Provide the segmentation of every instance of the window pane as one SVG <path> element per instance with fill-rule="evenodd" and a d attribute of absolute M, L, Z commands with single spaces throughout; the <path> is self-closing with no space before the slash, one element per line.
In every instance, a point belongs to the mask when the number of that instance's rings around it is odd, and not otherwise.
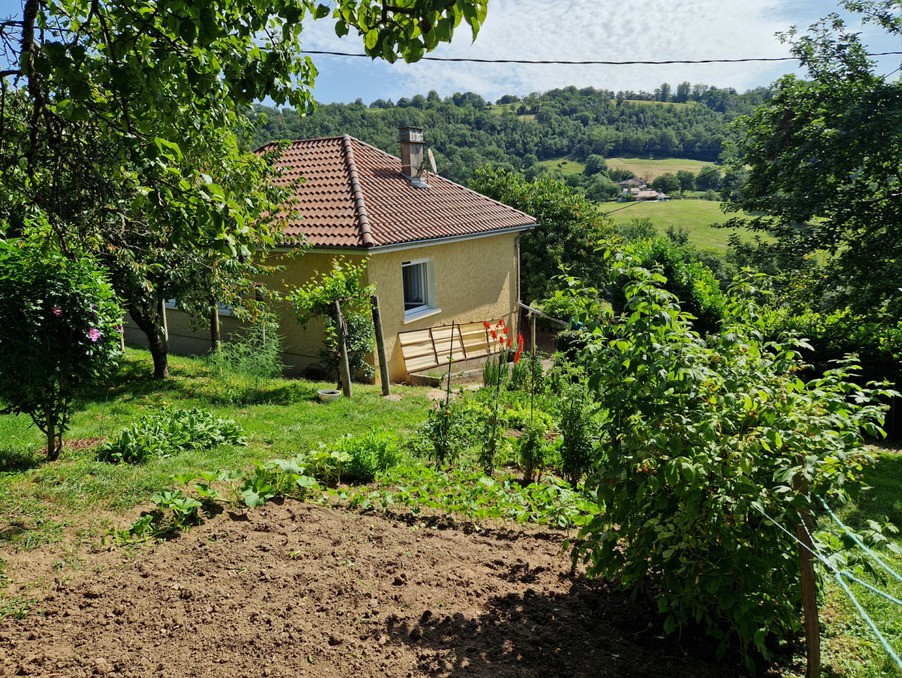
<path fill-rule="evenodd" d="M 426 263 L 402 266 L 403 276 L 404 305 L 405 310 L 409 310 L 427 305 L 426 294 Z"/>

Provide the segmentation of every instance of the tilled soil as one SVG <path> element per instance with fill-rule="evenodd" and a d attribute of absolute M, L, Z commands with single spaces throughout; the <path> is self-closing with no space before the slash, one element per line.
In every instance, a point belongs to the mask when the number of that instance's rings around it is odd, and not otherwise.
<path fill-rule="evenodd" d="M 738 666 L 716 662 L 705 648 L 662 638 L 655 612 L 621 594 L 570 572 L 570 561 L 562 551 L 563 535 L 528 531 L 443 529 L 435 523 L 395 519 L 286 500 L 245 514 L 223 513 L 173 540 L 128 552 L 118 548 L 102 554 L 73 581 L 53 587 L 25 619 L 0 622 L 0 675 L 57 676 L 391 676 L 737 676 Z M 23 582 L 23 564 L 11 562 L 6 575 Z"/>

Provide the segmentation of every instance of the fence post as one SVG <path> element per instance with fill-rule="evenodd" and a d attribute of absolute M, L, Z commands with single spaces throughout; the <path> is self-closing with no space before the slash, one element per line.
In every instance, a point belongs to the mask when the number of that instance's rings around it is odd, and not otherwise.
<path fill-rule="evenodd" d="M 817 602 L 817 590 L 813 559 L 814 546 L 811 536 L 812 527 L 810 514 L 807 508 L 798 510 L 799 522 L 796 528 L 796 536 L 800 543 L 799 550 L 801 581 L 801 591 L 806 642 L 807 658 L 806 678 L 819 678 L 821 674 L 821 663 L 819 621 Z M 797 491 L 803 496 L 807 498 L 808 492 L 807 482 L 800 474 L 795 481 Z"/>
<path fill-rule="evenodd" d="M 370 299 L 372 315 L 380 374 L 380 378 L 383 396 L 390 396 L 390 388 L 389 375 L 385 347 L 381 314 L 377 295 L 373 294 Z"/>
<path fill-rule="evenodd" d="M 351 379 L 347 346 L 347 327 L 341 312 L 339 301 L 335 300 L 334 305 L 338 327 L 338 333 L 340 357 L 339 366 L 342 384 L 342 390 L 345 397 L 352 398 L 352 392 Z"/>

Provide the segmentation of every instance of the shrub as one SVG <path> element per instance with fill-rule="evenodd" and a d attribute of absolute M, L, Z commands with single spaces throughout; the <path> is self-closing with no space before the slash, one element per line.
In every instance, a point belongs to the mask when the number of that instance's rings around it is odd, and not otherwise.
<path fill-rule="evenodd" d="M 874 403 L 878 392 L 849 382 L 854 367 L 847 363 L 806 384 L 798 378 L 799 355 L 791 345 L 763 344 L 755 338 L 753 316 L 733 310 L 739 320 L 706 342 L 694 330 L 673 295 L 662 289 L 664 278 L 624 261 L 625 311 L 605 334 L 599 333 L 589 359 L 590 384 L 595 387 L 598 404 L 609 414 L 611 430 L 591 481 L 598 503 L 606 508 L 583 529 L 574 557 L 585 561 L 589 574 L 615 580 L 636 592 L 651 592 L 664 616 L 666 633 L 699 622 L 718 640 L 721 654 L 731 645 L 743 652 L 751 668 L 755 654 L 767 656 L 771 641 L 784 640 L 799 628 L 800 578 L 796 541 L 765 518 L 763 512 L 791 531 L 801 524 L 803 514 L 814 515 L 818 497 L 837 505 L 860 483 L 862 465 L 869 456 L 862 443 L 862 432 L 880 434 L 881 408 Z"/>
<path fill-rule="evenodd" d="M 237 422 L 218 418 L 208 411 L 195 408 L 190 410 L 169 410 L 161 414 L 142 417 L 138 422 L 120 432 L 115 439 L 102 443 L 97 450 L 98 460 L 114 463 L 141 463 L 152 457 L 167 456 L 191 449 L 207 449 L 223 444 L 242 445 L 246 443 Z"/>
<path fill-rule="evenodd" d="M 339 319 L 335 315 L 334 304 L 338 300 L 347 328 L 347 349 L 351 375 L 360 374 L 367 379 L 373 376 L 372 366 L 366 360 L 373 352 L 375 337 L 370 312 L 370 298 L 375 292 L 374 286 L 364 286 L 363 281 L 367 263 L 354 264 L 337 258 L 332 263 L 331 272 L 324 274 L 288 295 L 289 301 L 294 305 L 299 322 L 306 328 L 312 319 L 321 317 L 325 326 L 326 340 L 322 355 L 328 367 L 339 375 L 340 341 Z"/>
<path fill-rule="evenodd" d="M 94 262 L 86 258 L 70 259 L 26 241 L 16 240 L 0 241 L 0 402 L 0 413 L 27 414 L 46 437 L 48 459 L 56 460 L 62 448 L 62 438 L 74 408 L 73 401 L 80 389 L 97 382 L 109 373 L 119 352 L 122 312 L 114 298 L 112 289 Z"/>
<path fill-rule="evenodd" d="M 546 461 L 546 451 L 548 446 L 545 437 L 546 430 L 544 426 L 535 424 L 528 426 L 518 441 L 518 448 L 520 464 L 523 470 L 525 484 L 531 483 L 535 479 L 536 473 L 542 469 Z"/>

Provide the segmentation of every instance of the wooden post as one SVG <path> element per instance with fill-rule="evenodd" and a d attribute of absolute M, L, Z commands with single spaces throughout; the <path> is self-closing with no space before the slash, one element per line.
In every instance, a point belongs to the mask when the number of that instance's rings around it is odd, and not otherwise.
<path fill-rule="evenodd" d="M 814 545 L 811 536 L 812 525 L 810 515 L 807 509 L 801 509 L 798 513 L 800 522 L 796 529 L 796 535 L 800 543 L 799 547 L 801 580 L 801 590 L 807 653 L 807 663 L 806 678 L 819 678 L 821 674 L 821 661 L 816 579 L 813 560 Z M 807 482 L 800 476 L 796 477 L 796 488 L 803 496 L 807 496 Z"/>
<path fill-rule="evenodd" d="M 390 385 L 387 361 L 386 356 L 381 313 L 377 295 L 371 295 L 371 307 L 380 373 L 380 379 L 383 397 L 390 395 Z"/>
<path fill-rule="evenodd" d="M 345 397 L 352 398 L 352 393 L 351 378 L 347 348 L 347 327 L 341 312 L 339 301 L 337 299 L 334 304 L 338 327 L 338 333 L 340 357 L 339 366 L 342 384 L 342 390 Z"/>
<path fill-rule="evenodd" d="M 530 309 L 529 313 L 531 332 L 531 345 L 533 354 L 535 354 L 537 349 L 536 344 L 536 314 Z"/>
<path fill-rule="evenodd" d="M 211 348 L 213 352 L 219 352 L 221 345 L 221 333 L 220 320 L 218 310 L 218 305 L 214 298 L 211 302 L 210 329 L 211 343 Z"/>

